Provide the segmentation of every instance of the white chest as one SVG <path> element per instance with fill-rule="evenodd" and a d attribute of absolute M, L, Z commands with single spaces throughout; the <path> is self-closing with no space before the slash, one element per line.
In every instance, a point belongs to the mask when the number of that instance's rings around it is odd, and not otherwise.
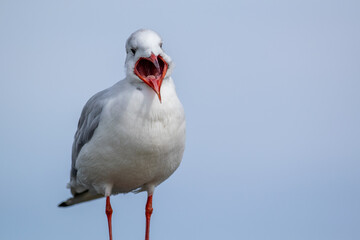
<path fill-rule="evenodd" d="M 83 182 L 94 187 L 105 184 L 112 184 L 115 192 L 127 192 L 148 184 L 158 185 L 172 174 L 180 164 L 185 146 L 185 119 L 183 109 L 172 86 L 165 86 L 162 103 L 156 98 L 154 98 L 152 93 L 145 88 L 141 90 L 126 91 L 128 94 L 120 94 L 111 99 L 103 110 L 100 123 L 93 137 L 92 141 L 87 144 L 81 152 L 77 161 L 79 172 L 83 177 Z"/>

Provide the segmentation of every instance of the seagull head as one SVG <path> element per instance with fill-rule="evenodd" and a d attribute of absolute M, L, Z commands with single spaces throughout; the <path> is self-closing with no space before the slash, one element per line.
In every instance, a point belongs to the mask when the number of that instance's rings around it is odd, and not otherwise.
<path fill-rule="evenodd" d="M 161 96 L 160 91 L 163 80 L 171 75 L 172 63 L 170 56 L 166 55 L 162 48 L 162 39 L 157 33 L 151 30 L 141 29 L 131 34 L 126 43 L 126 49 L 127 55 L 125 64 L 127 76 L 136 81 L 141 81 L 147 84 L 157 95 L 161 103 Z"/>

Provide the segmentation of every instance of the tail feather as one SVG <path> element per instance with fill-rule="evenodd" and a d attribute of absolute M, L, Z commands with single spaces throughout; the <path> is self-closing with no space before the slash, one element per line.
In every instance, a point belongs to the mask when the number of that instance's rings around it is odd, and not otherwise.
<path fill-rule="evenodd" d="M 58 207 L 66 207 L 70 206 L 87 201 L 88 201 L 100 198 L 105 196 L 100 194 L 96 194 L 90 193 L 88 190 L 81 193 L 74 195 L 74 197 L 70 198 L 63 202 L 58 205 Z"/>

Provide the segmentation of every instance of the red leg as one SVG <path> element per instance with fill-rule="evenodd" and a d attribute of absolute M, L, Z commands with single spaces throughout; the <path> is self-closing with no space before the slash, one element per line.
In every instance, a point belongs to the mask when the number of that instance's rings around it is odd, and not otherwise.
<path fill-rule="evenodd" d="M 109 239 L 112 240 L 112 227 L 111 220 L 113 211 L 110 203 L 110 198 L 108 195 L 106 198 L 106 212 L 105 210 L 107 217 L 108 221 L 109 233 Z"/>
<path fill-rule="evenodd" d="M 152 195 L 150 195 L 147 200 L 146 207 L 146 231 L 145 240 L 149 240 L 150 223 L 150 218 L 153 211 L 152 204 Z"/>

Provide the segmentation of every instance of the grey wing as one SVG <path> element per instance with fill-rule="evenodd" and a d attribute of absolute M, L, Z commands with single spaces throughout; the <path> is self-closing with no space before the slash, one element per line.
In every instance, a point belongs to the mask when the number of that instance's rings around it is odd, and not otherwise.
<path fill-rule="evenodd" d="M 100 118 L 104 105 L 104 100 L 107 96 L 108 88 L 96 94 L 88 100 L 83 109 L 78 123 L 78 128 L 75 134 L 72 149 L 72 158 L 71 177 L 72 181 L 76 179 L 77 172 L 76 165 L 76 160 L 83 146 L 90 141 L 95 131 L 99 124 Z"/>

